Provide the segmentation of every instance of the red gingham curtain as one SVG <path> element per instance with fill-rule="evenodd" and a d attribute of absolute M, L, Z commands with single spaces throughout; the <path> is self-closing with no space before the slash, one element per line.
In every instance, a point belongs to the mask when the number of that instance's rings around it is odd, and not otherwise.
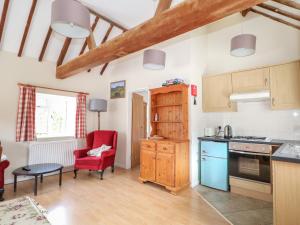
<path fill-rule="evenodd" d="M 86 95 L 84 94 L 78 94 L 77 97 L 77 101 L 76 118 L 76 126 L 75 137 L 78 138 L 85 138 L 86 134 Z"/>
<path fill-rule="evenodd" d="M 35 87 L 21 86 L 19 86 L 19 91 L 18 112 L 17 116 L 16 133 L 16 140 L 17 142 L 28 141 L 33 141 L 35 138 L 35 119 L 36 97 L 36 91 Z"/>

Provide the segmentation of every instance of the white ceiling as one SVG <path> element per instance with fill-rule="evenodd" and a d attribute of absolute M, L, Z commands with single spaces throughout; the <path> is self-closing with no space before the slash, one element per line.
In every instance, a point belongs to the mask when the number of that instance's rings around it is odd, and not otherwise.
<path fill-rule="evenodd" d="M 129 29 L 149 19 L 154 15 L 158 2 L 157 0 L 87 0 L 78 0 L 95 11 L 121 24 Z M 32 0 L 10 0 L 10 2 L 3 36 L 0 45 L 1 50 L 17 53 L 20 45 L 29 12 L 32 2 Z M 24 49 L 23 56 L 26 56 L 38 59 L 44 40 L 50 24 L 51 10 L 51 5 L 54 0 L 38 0 Z M 56 33 L 52 33 L 45 55 L 43 60 L 54 62 L 56 63 L 65 39 L 64 37 Z M 65 62 L 78 56 L 84 40 L 72 40 L 71 44 L 64 61 Z M 99 44 L 104 36 L 109 26 L 110 25 L 102 20 L 100 20 L 94 32 L 96 43 Z M 285 6 L 271 2 L 266 2 L 278 7 L 288 10 L 298 15 L 300 10 L 294 10 Z M 114 27 L 111 34 L 108 39 L 115 37 L 123 32 L 119 29 Z M 0 14 L 1 16 L 4 0 L 0 0 Z M 173 0 L 172 7 L 177 4 L 184 0 Z M 91 16 L 91 26 L 94 20 L 94 16 Z M 295 22 L 299 24 L 299 21 L 292 21 Z M 275 13 L 269 13 L 273 15 Z"/>

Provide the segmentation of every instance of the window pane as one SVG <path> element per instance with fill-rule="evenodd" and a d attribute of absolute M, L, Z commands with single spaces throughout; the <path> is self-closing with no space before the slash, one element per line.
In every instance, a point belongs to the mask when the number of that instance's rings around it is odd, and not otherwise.
<path fill-rule="evenodd" d="M 56 95 L 40 93 L 37 93 L 36 98 L 36 132 L 37 138 L 62 137 L 71 136 L 75 136 L 75 126 L 76 104 L 76 98 L 74 97 Z"/>

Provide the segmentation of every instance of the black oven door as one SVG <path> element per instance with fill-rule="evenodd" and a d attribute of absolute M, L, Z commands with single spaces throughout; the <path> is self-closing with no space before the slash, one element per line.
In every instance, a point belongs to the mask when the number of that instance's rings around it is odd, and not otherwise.
<path fill-rule="evenodd" d="M 271 178 L 270 171 L 270 156 L 269 154 L 250 152 L 233 150 L 229 150 L 229 155 L 230 159 L 229 164 L 229 172 L 230 176 L 253 180 L 268 183 L 270 183 L 270 176 Z"/>

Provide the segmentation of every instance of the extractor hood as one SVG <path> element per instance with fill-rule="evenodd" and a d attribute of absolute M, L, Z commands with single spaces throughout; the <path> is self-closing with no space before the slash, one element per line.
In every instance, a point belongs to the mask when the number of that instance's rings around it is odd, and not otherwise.
<path fill-rule="evenodd" d="M 235 102 L 251 102 L 266 101 L 270 99 L 270 92 L 268 91 L 261 91 L 259 92 L 241 93 L 234 93 L 230 95 L 230 101 Z"/>

